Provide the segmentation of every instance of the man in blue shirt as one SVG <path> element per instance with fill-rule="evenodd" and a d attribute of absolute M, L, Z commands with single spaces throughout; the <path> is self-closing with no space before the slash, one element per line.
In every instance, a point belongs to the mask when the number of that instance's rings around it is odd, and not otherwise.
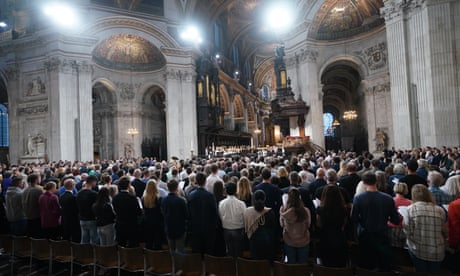
<path fill-rule="evenodd" d="M 376 183 L 376 175 L 372 172 L 367 172 L 362 175 L 362 180 L 366 188 L 366 192 L 358 195 L 354 198 L 351 217 L 353 222 L 357 224 L 360 253 L 360 266 L 367 269 L 377 269 L 381 271 L 389 271 L 391 262 L 391 246 L 390 239 L 388 235 L 388 229 L 387 222 L 389 221 L 396 225 L 400 225 L 400 217 L 396 209 L 393 199 L 388 195 L 377 190 Z"/>

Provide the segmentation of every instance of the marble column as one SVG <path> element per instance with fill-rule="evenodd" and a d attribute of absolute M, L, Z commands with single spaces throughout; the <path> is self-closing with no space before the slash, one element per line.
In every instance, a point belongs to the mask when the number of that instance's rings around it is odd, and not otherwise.
<path fill-rule="evenodd" d="M 192 66 L 186 68 L 180 67 L 169 66 L 165 75 L 166 79 L 166 129 L 167 135 L 168 157 L 175 156 L 181 158 L 190 158 L 192 149 L 196 155 L 198 146 L 197 135 L 197 121 L 196 106 L 195 83 L 195 72 Z"/>
<path fill-rule="evenodd" d="M 310 108 L 309 112 L 305 119 L 305 135 L 310 137 L 311 141 L 322 147 L 325 147 L 325 142 L 323 130 L 323 95 L 322 88 L 317 85 L 321 82 L 318 76 L 318 65 L 316 61 L 318 56 L 318 51 L 308 49 L 304 49 L 299 53 L 298 78 L 297 82 L 300 89 L 300 94 L 302 98 Z"/>
<path fill-rule="evenodd" d="M 78 112 L 77 129 L 78 135 L 76 143 L 76 159 L 81 160 L 92 160 L 94 155 L 93 136 L 93 112 L 88 111 L 89 107 L 92 106 L 92 70 L 90 64 L 90 60 L 80 60 L 75 63 L 77 76 L 77 96 Z"/>
<path fill-rule="evenodd" d="M 409 85 L 408 51 L 408 47 L 406 39 L 407 35 L 406 24 L 402 15 L 401 6 L 391 1 L 386 1 L 382 13 L 385 17 L 386 23 L 388 52 L 391 89 L 392 109 L 394 136 L 394 144 L 396 148 L 410 148 L 413 146 L 411 126 Z"/>

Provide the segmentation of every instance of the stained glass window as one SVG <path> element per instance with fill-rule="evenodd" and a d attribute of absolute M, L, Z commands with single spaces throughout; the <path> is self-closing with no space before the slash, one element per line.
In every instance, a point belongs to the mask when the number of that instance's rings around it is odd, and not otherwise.
<path fill-rule="evenodd" d="M 324 130 L 324 136 L 334 136 L 334 128 L 332 124 L 333 124 L 334 118 L 333 114 L 329 113 L 325 113 L 323 114 Z"/>
<path fill-rule="evenodd" d="M 0 146 L 3 147 L 7 147 L 9 146 L 8 135 L 8 112 L 6 106 L 2 104 L 0 104 Z"/>

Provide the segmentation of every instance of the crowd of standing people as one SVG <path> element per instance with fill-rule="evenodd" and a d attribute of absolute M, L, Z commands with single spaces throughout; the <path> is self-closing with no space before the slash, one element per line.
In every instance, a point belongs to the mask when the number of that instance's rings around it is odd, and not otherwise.
<path fill-rule="evenodd" d="M 93 162 L 58 162 L 2 166 L 0 222 L 2 232 L 39 238 L 63 239 L 84 243 L 133 247 L 142 245 L 150 249 L 168 248 L 172 251 L 184 252 L 189 248 L 195 253 L 237 257 L 248 252 L 251 259 L 285 260 L 289 263 L 307 263 L 312 256 L 325 266 L 342 267 L 349 264 L 349 245 L 356 242 L 360 249 L 359 266 L 373 270 L 388 271 L 392 269 L 392 247 L 407 249 L 418 272 L 438 274 L 444 267 L 456 271 L 454 263 L 459 261 L 460 237 L 460 151 L 456 148 L 426 148 L 407 151 L 384 150 L 384 155 L 377 158 L 368 152 L 361 155 L 351 152 L 308 153 L 290 156 L 277 155 L 261 157 L 239 156 L 205 159 L 195 158 L 188 160 L 173 159 L 159 162 L 151 158 Z"/>

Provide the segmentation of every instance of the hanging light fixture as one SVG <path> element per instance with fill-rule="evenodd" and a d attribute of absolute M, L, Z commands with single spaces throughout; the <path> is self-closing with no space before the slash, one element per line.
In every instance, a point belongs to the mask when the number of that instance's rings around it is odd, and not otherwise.
<path fill-rule="evenodd" d="M 355 120 L 357 119 L 358 115 L 357 116 L 357 111 L 355 110 L 347 110 L 349 111 L 345 111 L 343 115 L 343 119 L 348 121 Z"/>
<path fill-rule="evenodd" d="M 137 129 L 134 125 L 134 110 L 133 112 L 134 106 L 134 101 L 135 97 L 133 97 L 133 101 L 131 104 L 131 128 L 128 128 L 128 129 L 127 133 L 133 137 L 138 134 L 138 130 Z M 134 94 L 133 76 L 133 62 L 130 57 L 131 62 L 130 67 L 130 80 L 129 89 L 131 90 L 130 92 Z M 130 51 L 128 52 L 132 53 L 132 49 L 133 50 L 131 42 L 130 43 L 129 45 Z"/>

